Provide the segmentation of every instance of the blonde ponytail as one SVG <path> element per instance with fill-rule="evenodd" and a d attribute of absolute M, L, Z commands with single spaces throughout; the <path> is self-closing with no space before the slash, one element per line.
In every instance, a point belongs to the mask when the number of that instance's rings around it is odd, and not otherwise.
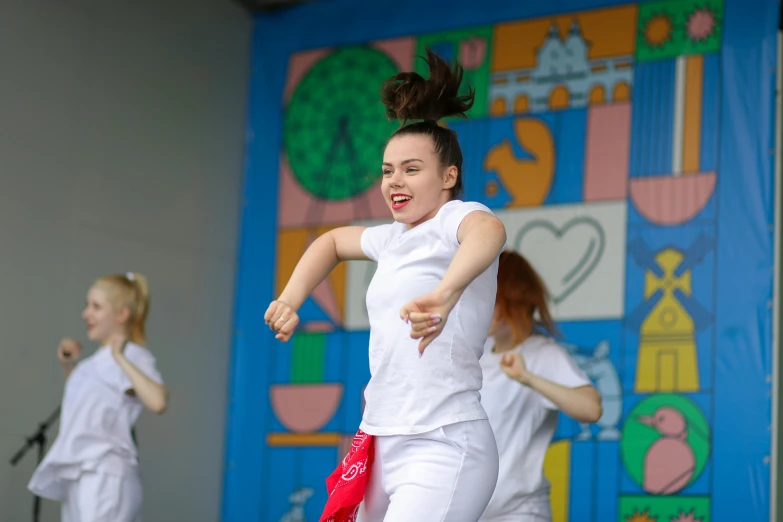
<path fill-rule="evenodd" d="M 142 345 L 146 345 L 146 334 L 145 329 L 146 321 L 149 311 L 149 288 L 147 278 L 141 274 L 135 273 L 129 273 L 133 276 L 130 279 L 136 294 L 132 304 L 129 308 L 131 311 L 131 315 L 129 319 L 129 337 L 132 342 Z"/>

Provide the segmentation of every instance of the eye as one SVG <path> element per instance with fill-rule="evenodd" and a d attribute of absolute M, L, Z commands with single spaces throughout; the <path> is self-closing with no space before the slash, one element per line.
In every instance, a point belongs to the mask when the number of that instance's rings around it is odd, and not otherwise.
<path fill-rule="evenodd" d="M 390 169 L 383 169 L 382 173 L 384 176 L 388 176 L 392 175 L 393 171 Z"/>
<path fill-rule="evenodd" d="M 406 171 L 406 173 L 410 173 L 417 172 L 419 169 L 411 167 L 409 167 Z"/>

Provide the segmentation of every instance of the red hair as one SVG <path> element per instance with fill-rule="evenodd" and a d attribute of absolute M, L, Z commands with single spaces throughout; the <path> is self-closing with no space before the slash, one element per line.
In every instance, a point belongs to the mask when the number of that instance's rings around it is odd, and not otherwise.
<path fill-rule="evenodd" d="M 548 308 L 548 292 L 541 278 L 526 259 L 516 252 L 508 250 L 501 253 L 499 260 L 496 303 L 504 320 L 508 322 L 515 342 L 520 342 L 524 336 L 526 327 L 532 327 L 532 331 L 538 331 L 553 336 L 557 336 L 558 332 Z M 537 311 L 538 319 L 534 318 Z"/>

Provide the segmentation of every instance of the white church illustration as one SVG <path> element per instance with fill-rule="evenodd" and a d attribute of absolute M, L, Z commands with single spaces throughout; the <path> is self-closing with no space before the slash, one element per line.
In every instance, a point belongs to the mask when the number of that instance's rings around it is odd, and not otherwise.
<path fill-rule="evenodd" d="M 629 100 L 633 76 L 633 55 L 594 60 L 588 60 L 589 43 L 584 40 L 579 24 L 575 19 L 565 39 L 561 39 L 557 25 L 553 24 L 542 46 L 538 49 L 536 67 L 492 73 L 490 90 L 491 110 L 492 115 L 532 112 L 541 112 L 569 108 L 580 108 L 588 105 Z"/>

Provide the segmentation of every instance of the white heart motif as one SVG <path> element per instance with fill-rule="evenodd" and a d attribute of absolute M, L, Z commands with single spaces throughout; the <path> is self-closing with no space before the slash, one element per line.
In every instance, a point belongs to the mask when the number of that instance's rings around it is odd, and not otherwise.
<path fill-rule="evenodd" d="M 605 244 L 605 234 L 603 228 L 599 222 L 589 217 L 579 217 L 569 221 L 559 228 L 548 220 L 535 220 L 528 223 L 517 232 L 514 248 L 527 259 L 543 279 L 556 305 L 561 303 L 583 283 L 596 267 L 604 252 Z"/>

